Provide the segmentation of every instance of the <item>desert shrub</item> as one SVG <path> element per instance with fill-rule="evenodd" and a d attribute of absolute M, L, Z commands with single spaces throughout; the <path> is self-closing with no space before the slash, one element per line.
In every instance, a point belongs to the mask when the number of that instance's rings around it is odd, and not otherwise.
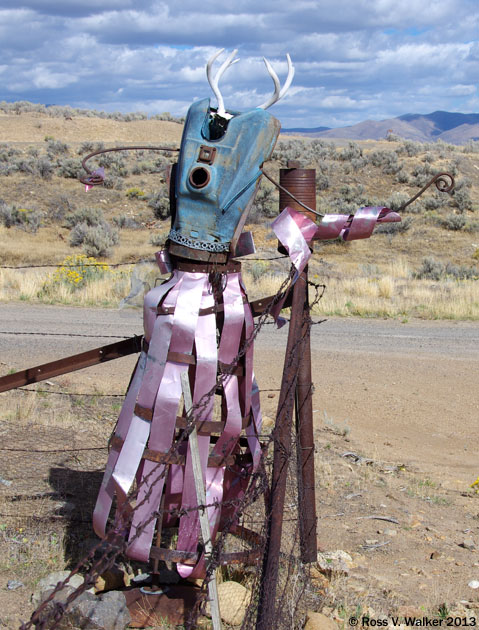
<path fill-rule="evenodd" d="M 170 201 L 165 187 L 164 189 L 157 192 L 152 193 L 148 198 L 148 205 L 153 211 L 155 218 L 163 220 L 169 217 L 171 213 L 170 208 Z"/>
<path fill-rule="evenodd" d="M 316 189 L 319 191 L 325 190 L 329 188 L 329 180 L 328 176 L 320 172 L 316 174 Z"/>
<path fill-rule="evenodd" d="M 448 278 L 456 280 L 479 279 L 479 267 L 469 267 L 462 265 L 455 265 L 452 263 L 443 264 L 432 257 L 427 257 L 423 259 L 420 269 L 412 275 L 419 279 L 428 279 L 438 281 L 442 278 Z"/>
<path fill-rule="evenodd" d="M 339 153 L 339 159 L 343 161 L 350 161 L 355 158 L 359 158 L 362 157 L 362 149 L 355 143 L 350 141 L 346 147 Z"/>
<path fill-rule="evenodd" d="M 135 163 L 131 170 L 133 175 L 150 174 L 158 173 L 164 171 L 164 164 L 158 160 L 154 161 L 140 161 Z"/>
<path fill-rule="evenodd" d="M 66 217 L 66 223 L 68 227 L 74 227 L 78 224 L 85 223 L 88 227 L 99 225 L 105 221 L 102 209 L 93 207 L 83 207 Z"/>
<path fill-rule="evenodd" d="M 101 279 L 108 275 L 115 273 L 109 266 L 96 260 L 94 257 L 88 257 L 84 254 L 79 254 L 66 257 L 56 270 L 47 280 L 42 290 L 47 291 L 57 285 L 63 284 L 71 290 L 77 290 L 85 286 L 90 282 Z"/>
<path fill-rule="evenodd" d="M 56 197 L 52 198 L 49 203 L 48 212 L 49 218 L 55 221 L 63 221 L 68 213 L 72 215 L 75 209 L 75 205 L 66 194 L 61 194 Z"/>
<path fill-rule="evenodd" d="M 119 243 L 119 238 L 118 231 L 110 226 L 109 224 L 104 224 L 89 228 L 83 242 L 83 249 L 88 256 L 105 257 L 109 256 L 111 252 L 111 248 Z"/>
<path fill-rule="evenodd" d="M 77 223 L 72 229 L 70 233 L 70 245 L 73 247 L 81 246 L 85 239 L 87 232 L 91 227 L 85 222 Z"/>
<path fill-rule="evenodd" d="M 146 197 L 146 193 L 138 187 L 133 187 L 128 189 L 127 190 L 125 194 L 130 199 L 136 198 L 143 199 Z"/>
<path fill-rule="evenodd" d="M 401 170 L 402 166 L 398 162 L 398 157 L 396 152 L 390 151 L 378 150 L 371 152 L 368 156 L 368 162 L 376 167 L 380 167 L 385 174 L 396 174 Z"/>
<path fill-rule="evenodd" d="M 443 207 L 446 203 L 448 201 L 448 197 L 442 193 L 437 193 L 433 195 L 426 196 L 422 199 L 422 203 L 426 211 L 431 211 L 436 210 Z"/>
<path fill-rule="evenodd" d="M 473 203 L 468 191 L 464 188 L 456 188 L 453 193 L 452 203 L 461 213 L 473 210 Z"/>
<path fill-rule="evenodd" d="M 409 178 L 408 174 L 404 171 L 404 168 L 402 164 L 399 170 L 395 175 L 395 180 L 399 183 L 404 184 L 408 182 Z"/>
<path fill-rule="evenodd" d="M 263 218 L 272 218 L 278 214 L 278 197 L 276 191 L 276 189 L 271 186 L 264 184 L 259 189 L 255 198 L 250 217 L 252 221 L 259 221 Z"/>
<path fill-rule="evenodd" d="M 422 151 L 423 147 L 422 147 L 421 143 L 415 142 L 410 140 L 406 140 L 403 144 L 403 148 L 405 153 L 410 157 L 416 156 L 417 155 Z"/>
<path fill-rule="evenodd" d="M 6 228 L 16 227 L 31 233 L 36 233 L 41 225 L 43 214 L 37 210 L 23 208 L 19 208 L 14 205 L 10 206 L 4 202 L 0 202 L 0 220 Z"/>
<path fill-rule="evenodd" d="M 132 217 L 129 217 L 125 215 L 121 215 L 118 217 L 113 217 L 113 223 L 120 229 L 141 229 L 142 226 Z"/>
<path fill-rule="evenodd" d="M 37 159 L 36 166 L 36 170 L 41 178 L 47 180 L 51 178 L 54 170 L 54 168 L 50 160 L 46 157 L 41 157 Z"/>
<path fill-rule="evenodd" d="M 81 160 L 77 158 L 64 158 L 58 160 L 57 165 L 57 175 L 61 177 L 68 178 L 76 179 L 84 173 L 84 171 L 81 164 Z"/>
<path fill-rule="evenodd" d="M 106 222 L 103 222 L 99 224 L 91 226 L 85 223 L 79 223 L 71 230 L 70 242 L 71 246 L 82 246 L 84 251 L 87 256 L 104 257 L 110 256 L 111 248 L 119 242 L 119 236 L 118 231 Z"/>
<path fill-rule="evenodd" d="M 163 247 L 165 243 L 165 237 L 163 234 L 159 233 L 152 233 L 149 240 L 150 244 L 156 247 Z"/>
<path fill-rule="evenodd" d="M 400 211 L 402 207 L 409 199 L 408 195 L 401 193 L 396 193 L 391 196 L 384 204 L 379 204 L 385 206 L 396 212 Z"/>
<path fill-rule="evenodd" d="M 466 153 L 479 153 L 479 141 L 475 141 L 471 140 L 466 143 L 463 148 L 463 152 Z"/>
<path fill-rule="evenodd" d="M 67 144 L 58 140 L 48 138 L 47 143 L 47 153 L 51 156 L 67 155 L 69 152 L 69 148 Z"/>
<path fill-rule="evenodd" d="M 420 187 L 424 186 L 427 182 L 433 175 L 432 169 L 428 163 L 416 165 L 413 169 L 412 173 L 411 184 Z"/>
<path fill-rule="evenodd" d="M 448 214 L 442 221 L 442 226 L 446 229 L 454 231 L 458 231 L 465 227 L 466 223 L 466 219 L 463 215 L 457 214 Z"/>
<path fill-rule="evenodd" d="M 14 165 L 17 171 L 23 173 L 30 175 L 35 175 L 35 165 L 33 159 L 21 158 L 15 161 Z"/>
<path fill-rule="evenodd" d="M 467 222 L 465 226 L 464 227 L 464 231 L 471 233 L 478 233 L 479 231 L 479 221 L 476 220 L 472 220 L 474 221 Z"/>
<path fill-rule="evenodd" d="M 103 182 L 103 186 L 107 189 L 123 190 L 124 183 L 121 177 L 109 174 L 106 174 Z"/>
<path fill-rule="evenodd" d="M 420 279 L 429 279 L 437 281 L 440 280 L 444 273 L 445 269 L 445 265 L 433 257 L 425 257 L 422 261 L 421 266 L 418 271 L 413 273 L 413 277 Z"/>
<path fill-rule="evenodd" d="M 267 261 L 255 260 L 249 270 L 254 280 L 257 281 L 264 275 L 269 272 L 269 264 Z"/>
<path fill-rule="evenodd" d="M 413 222 L 412 218 L 408 216 L 401 220 L 401 222 L 397 222 L 380 224 L 375 228 L 375 233 L 390 235 L 394 235 L 405 232 L 409 230 Z"/>

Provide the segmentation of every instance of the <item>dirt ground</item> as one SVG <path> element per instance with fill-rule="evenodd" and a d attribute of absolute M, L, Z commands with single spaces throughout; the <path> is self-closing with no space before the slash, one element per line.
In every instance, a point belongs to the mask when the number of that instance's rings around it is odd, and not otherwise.
<path fill-rule="evenodd" d="M 320 550 L 343 550 L 350 554 L 354 562 L 348 573 L 334 573 L 317 586 L 324 611 L 339 620 L 359 609 L 373 614 L 439 614 L 439 608 L 464 616 L 466 608 L 479 606 L 478 592 L 467 585 L 479 577 L 479 496 L 470 486 L 478 476 L 477 449 L 479 435 L 477 381 L 477 326 L 468 323 L 418 322 L 408 325 L 370 320 L 331 320 L 314 328 L 313 341 L 314 409 L 316 458 L 316 504 L 318 519 L 318 543 Z M 274 418 L 280 381 L 286 332 L 269 329 L 258 339 L 255 366 L 262 393 L 264 415 Z M 94 385 L 98 391 L 121 391 L 134 363 L 133 357 L 56 379 L 66 390 L 89 391 Z M 0 614 L 4 627 L 12 627 L 30 609 L 31 584 L 12 592 L 6 589 L 7 580 L 17 577 L 4 573 L 0 579 Z M 15 356 L 7 344 L 2 347 L 3 363 L 23 368 L 26 358 L 20 345 Z M 75 447 L 91 443 L 91 431 L 82 423 L 82 430 L 74 431 Z M 3 424 L 3 440 L 19 443 L 20 435 L 9 422 Z M 58 354 L 54 339 L 42 338 L 45 361 Z M 95 309 L 64 309 L 87 322 Z M 114 413 L 103 419 L 105 440 L 114 421 Z M 3 317 L 6 326 L 11 315 L 4 304 Z M 58 322 L 57 309 L 52 307 L 48 315 Z M 131 329 L 130 320 L 123 315 L 123 327 Z M 53 444 L 59 435 L 55 429 L 49 438 Z M 101 452 L 92 468 L 101 468 Z M 44 465 L 51 468 L 56 461 L 44 460 Z M 97 434 L 95 438 L 101 447 L 102 438 Z M 2 477 L 8 478 L 8 470 L 2 470 Z M 89 506 L 83 505 L 86 519 Z M 38 321 L 36 310 L 30 316 Z"/>

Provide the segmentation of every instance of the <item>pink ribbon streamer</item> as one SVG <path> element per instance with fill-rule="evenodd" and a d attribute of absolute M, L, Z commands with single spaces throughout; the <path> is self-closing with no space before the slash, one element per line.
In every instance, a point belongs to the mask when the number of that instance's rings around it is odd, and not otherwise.
<path fill-rule="evenodd" d="M 159 465 L 149 461 L 144 462 L 144 475 L 138 493 L 138 503 L 133 516 L 130 533 L 128 555 L 139 560 L 148 561 L 156 520 L 153 515 L 160 503 L 164 485 L 164 465 Z M 168 451 L 173 441 L 179 402 L 182 394 L 180 377 L 182 373 L 187 371 L 189 365 L 168 361 L 159 380 L 149 443 L 151 449 L 162 452 Z M 207 278 L 206 274 L 196 273 L 184 273 L 181 288 L 176 301 L 169 351 L 187 354 L 192 353 L 195 332 L 198 318 L 201 299 Z M 142 404 L 141 389 L 138 403 Z M 154 334 L 151 343 L 156 339 Z M 160 321 L 164 318 L 158 317 Z"/>

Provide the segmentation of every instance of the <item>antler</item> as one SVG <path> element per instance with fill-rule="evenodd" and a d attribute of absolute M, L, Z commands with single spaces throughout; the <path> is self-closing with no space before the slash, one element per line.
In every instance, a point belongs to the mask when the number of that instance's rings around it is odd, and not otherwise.
<path fill-rule="evenodd" d="M 294 76 L 295 71 L 289 54 L 287 54 L 288 70 L 288 74 L 284 85 L 280 90 L 280 82 L 278 76 L 269 62 L 266 58 L 263 58 L 267 69 L 274 83 L 275 89 L 273 95 L 264 103 L 258 106 L 258 108 L 265 109 L 271 106 L 278 101 L 285 95 L 291 84 Z"/>
<path fill-rule="evenodd" d="M 218 82 L 228 67 L 239 61 L 239 59 L 234 59 L 238 51 L 237 49 L 233 50 L 233 51 L 222 64 L 213 79 L 212 76 L 212 67 L 214 62 L 222 53 L 225 49 L 223 48 L 211 56 L 207 63 L 206 69 L 208 81 L 216 97 L 218 104 L 217 114 L 222 117 L 225 117 L 226 113 L 224 105 L 224 100 L 218 86 Z"/>

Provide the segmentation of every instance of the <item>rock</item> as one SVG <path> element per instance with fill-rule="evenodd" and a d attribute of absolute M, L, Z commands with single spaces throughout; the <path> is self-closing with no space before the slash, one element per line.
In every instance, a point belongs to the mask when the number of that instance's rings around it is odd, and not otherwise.
<path fill-rule="evenodd" d="M 476 546 L 472 538 L 466 538 L 468 539 L 463 539 L 465 540 L 458 545 L 469 550 L 473 550 L 477 547 Z"/>
<path fill-rule="evenodd" d="M 320 552 L 317 556 L 317 566 L 319 567 L 320 571 L 329 574 L 335 573 L 338 574 L 348 574 L 351 568 L 354 568 L 353 560 L 349 554 L 342 550 L 336 550 L 329 552 Z"/>
<path fill-rule="evenodd" d="M 221 618 L 227 625 L 238 626 L 242 624 L 251 596 L 251 592 L 238 582 L 230 581 L 226 581 L 218 585 L 218 594 L 220 613 Z M 210 603 L 208 602 L 206 606 L 206 614 L 211 617 Z"/>
<path fill-rule="evenodd" d="M 59 582 L 63 582 L 70 575 L 70 571 L 58 571 L 52 573 L 41 579 L 38 583 L 32 596 L 32 602 L 36 608 L 55 588 Z M 84 580 L 82 576 L 78 574 L 76 574 L 70 578 L 65 588 L 72 590 L 74 590 L 83 584 Z"/>
<path fill-rule="evenodd" d="M 58 628 L 61 630 L 73 627 L 83 628 L 81 630 L 125 630 L 131 622 L 131 618 L 126 603 L 125 596 L 120 591 L 110 591 L 92 599 L 91 596 L 73 604 L 70 610 L 64 615 Z"/>
<path fill-rule="evenodd" d="M 309 573 L 312 584 L 317 592 L 323 595 L 325 595 L 327 591 L 330 586 L 330 581 L 318 567 L 312 564 Z"/>
<path fill-rule="evenodd" d="M 130 577 L 125 570 L 118 567 L 114 567 L 107 571 L 97 578 L 95 582 L 95 592 L 103 592 L 122 588 L 126 586 L 130 586 Z"/>
<path fill-rule="evenodd" d="M 16 590 L 19 588 L 23 587 L 24 585 L 21 581 L 17 580 L 8 580 L 7 585 L 7 589 L 10 590 Z"/>
<path fill-rule="evenodd" d="M 308 611 L 306 619 L 306 623 L 303 630 L 338 630 L 338 624 L 332 619 L 323 614 L 318 612 Z"/>
<path fill-rule="evenodd" d="M 479 587 L 479 581 L 477 580 L 473 580 L 468 583 L 468 586 L 473 589 L 478 589 Z"/>
<path fill-rule="evenodd" d="M 430 559 L 434 560 L 442 557 L 442 553 L 438 551 L 432 551 L 430 555 Z"/>
<path fill-rule="evenodd" d="M 397 535 L 397 531 L 394 529 L 386 528 L 383 533 L 388 536 L 393 537 Z"/>
<path fill-rule="evenodd" d="M 264 429 L 271 430 L 273 429 L 275 424 L 275 420 L 270 417 L 266 415 L 263 415 L 262 420 L 262 428 Z"/>

